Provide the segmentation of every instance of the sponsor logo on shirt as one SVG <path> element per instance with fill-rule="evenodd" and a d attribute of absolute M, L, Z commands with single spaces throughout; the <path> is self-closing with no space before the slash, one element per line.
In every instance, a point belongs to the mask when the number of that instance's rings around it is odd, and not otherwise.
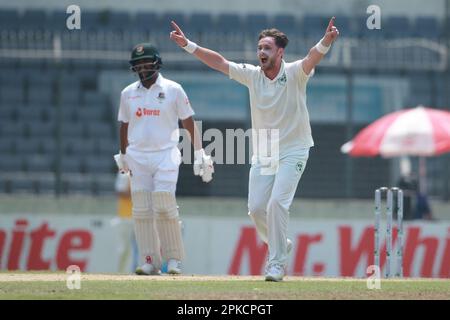
<path fill-rule="evenodd" d="M 281 85 L 285 85 L 287 80 L 286 73 L 282 73 L 284 74 L 278 79 L 278 83 Z"/>
<path fill-rule="evenodd" d="M 160 116 L 160 110 L 158 109 L 150 109 L 138 107 L 138 108 L 135 114 L 139 118 L 143 116 Z"/>
<path fill-rule="evenodd" d="M 158 97 L 157 97 L 160 101 L 165 99 L 165 93 L 163 92 L 159 92 Z"/>
<path fill-rule="evenodd" d="M 142 97 L 139 95 L 135 96 L 131 96 L 127 98 L 130 100 L 132 100 L 137 99 Z"/>
<path fill-rule="evenodd" d="M 296 165 L 296 169 L 298 173 L 302 173 L 301 172 L 303 168 L 303 164 L 300 160 Z"/>

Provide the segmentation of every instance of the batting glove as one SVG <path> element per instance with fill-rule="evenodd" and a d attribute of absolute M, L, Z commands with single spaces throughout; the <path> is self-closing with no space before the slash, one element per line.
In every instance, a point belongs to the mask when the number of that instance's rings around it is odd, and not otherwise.
<path fill-rule="evenodd" d="M 213 161 L 210 156 L 206 155 L 204 149 L 199 149 L 201 150 L 194 151 L 194 166 L 193 164 L 194 175 L 196 175 L 201 176 L 203 181 L 207 183 L 211 181 L 212 179 L 212 175 L 214 171 Z"/>
<path fill-rule="evenodd" d="M 126 160 L 125 154 L 120 153 L 113 156 L 120 173 L 124 174 L 129 172 L 129 169 L 128 164 Z"/>

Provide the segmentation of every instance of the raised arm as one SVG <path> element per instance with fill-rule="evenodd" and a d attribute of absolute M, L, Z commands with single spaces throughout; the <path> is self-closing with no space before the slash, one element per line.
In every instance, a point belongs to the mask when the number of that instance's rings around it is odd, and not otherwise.
<path fill-rule="evenodd" d="M 303 60 L 302 66 L 304 72 L 308 75 L 321 60 L 326 53 L 329 49 L 332 43 L 336 40 L 339 35 L 339 31 L 334 25 L 335 17 L 332 17 L 325 32 L 324 37 L 320 40 L 318 44 L 311 48 L 307 56 Z"/>
<path fill-rule="evenodd" d="M 196 56 L 198 59 L 211 68 L 219 71 L 227 75 L 229 74 L 229 62 L 223 56 L 216 52 L 212 50 L 198 46 L 198 45 L 188 40 L 178 25 L 172 20 L 171 24 L 174 29 L 170 34 L 170 39 L 174 41 L 177 45 Z"/>

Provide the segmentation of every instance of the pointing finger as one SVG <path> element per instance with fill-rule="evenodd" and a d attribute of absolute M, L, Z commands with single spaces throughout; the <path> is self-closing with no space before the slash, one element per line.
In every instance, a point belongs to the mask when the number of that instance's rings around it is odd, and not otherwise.
<path fill-rule="evenodd" d="M 329 22 L 327 29 L 327 31 L 331 31 L 331 29 L 334 25 L 335 17 L 332 17 Z"/>
<path fill-rule="evenodd" d="M 182 32 L 178 25 L 173 21 L 171 21 L 171 24 L 174 29 L 179 33 L 181 34 Z"/>

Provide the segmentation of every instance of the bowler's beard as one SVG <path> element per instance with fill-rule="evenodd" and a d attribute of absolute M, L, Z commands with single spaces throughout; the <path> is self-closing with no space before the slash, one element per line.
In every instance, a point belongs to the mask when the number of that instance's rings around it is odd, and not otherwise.
<path fill-rule="evenodd" d="M 267 59 L 265 63 L 263 64 L 260 59 L 260 65 L 261 69 L 265 71 L 274 68 L 275 66 L 276 57 L 272 56 L 273 57 L 269 57 L 265 58 Z"/>

